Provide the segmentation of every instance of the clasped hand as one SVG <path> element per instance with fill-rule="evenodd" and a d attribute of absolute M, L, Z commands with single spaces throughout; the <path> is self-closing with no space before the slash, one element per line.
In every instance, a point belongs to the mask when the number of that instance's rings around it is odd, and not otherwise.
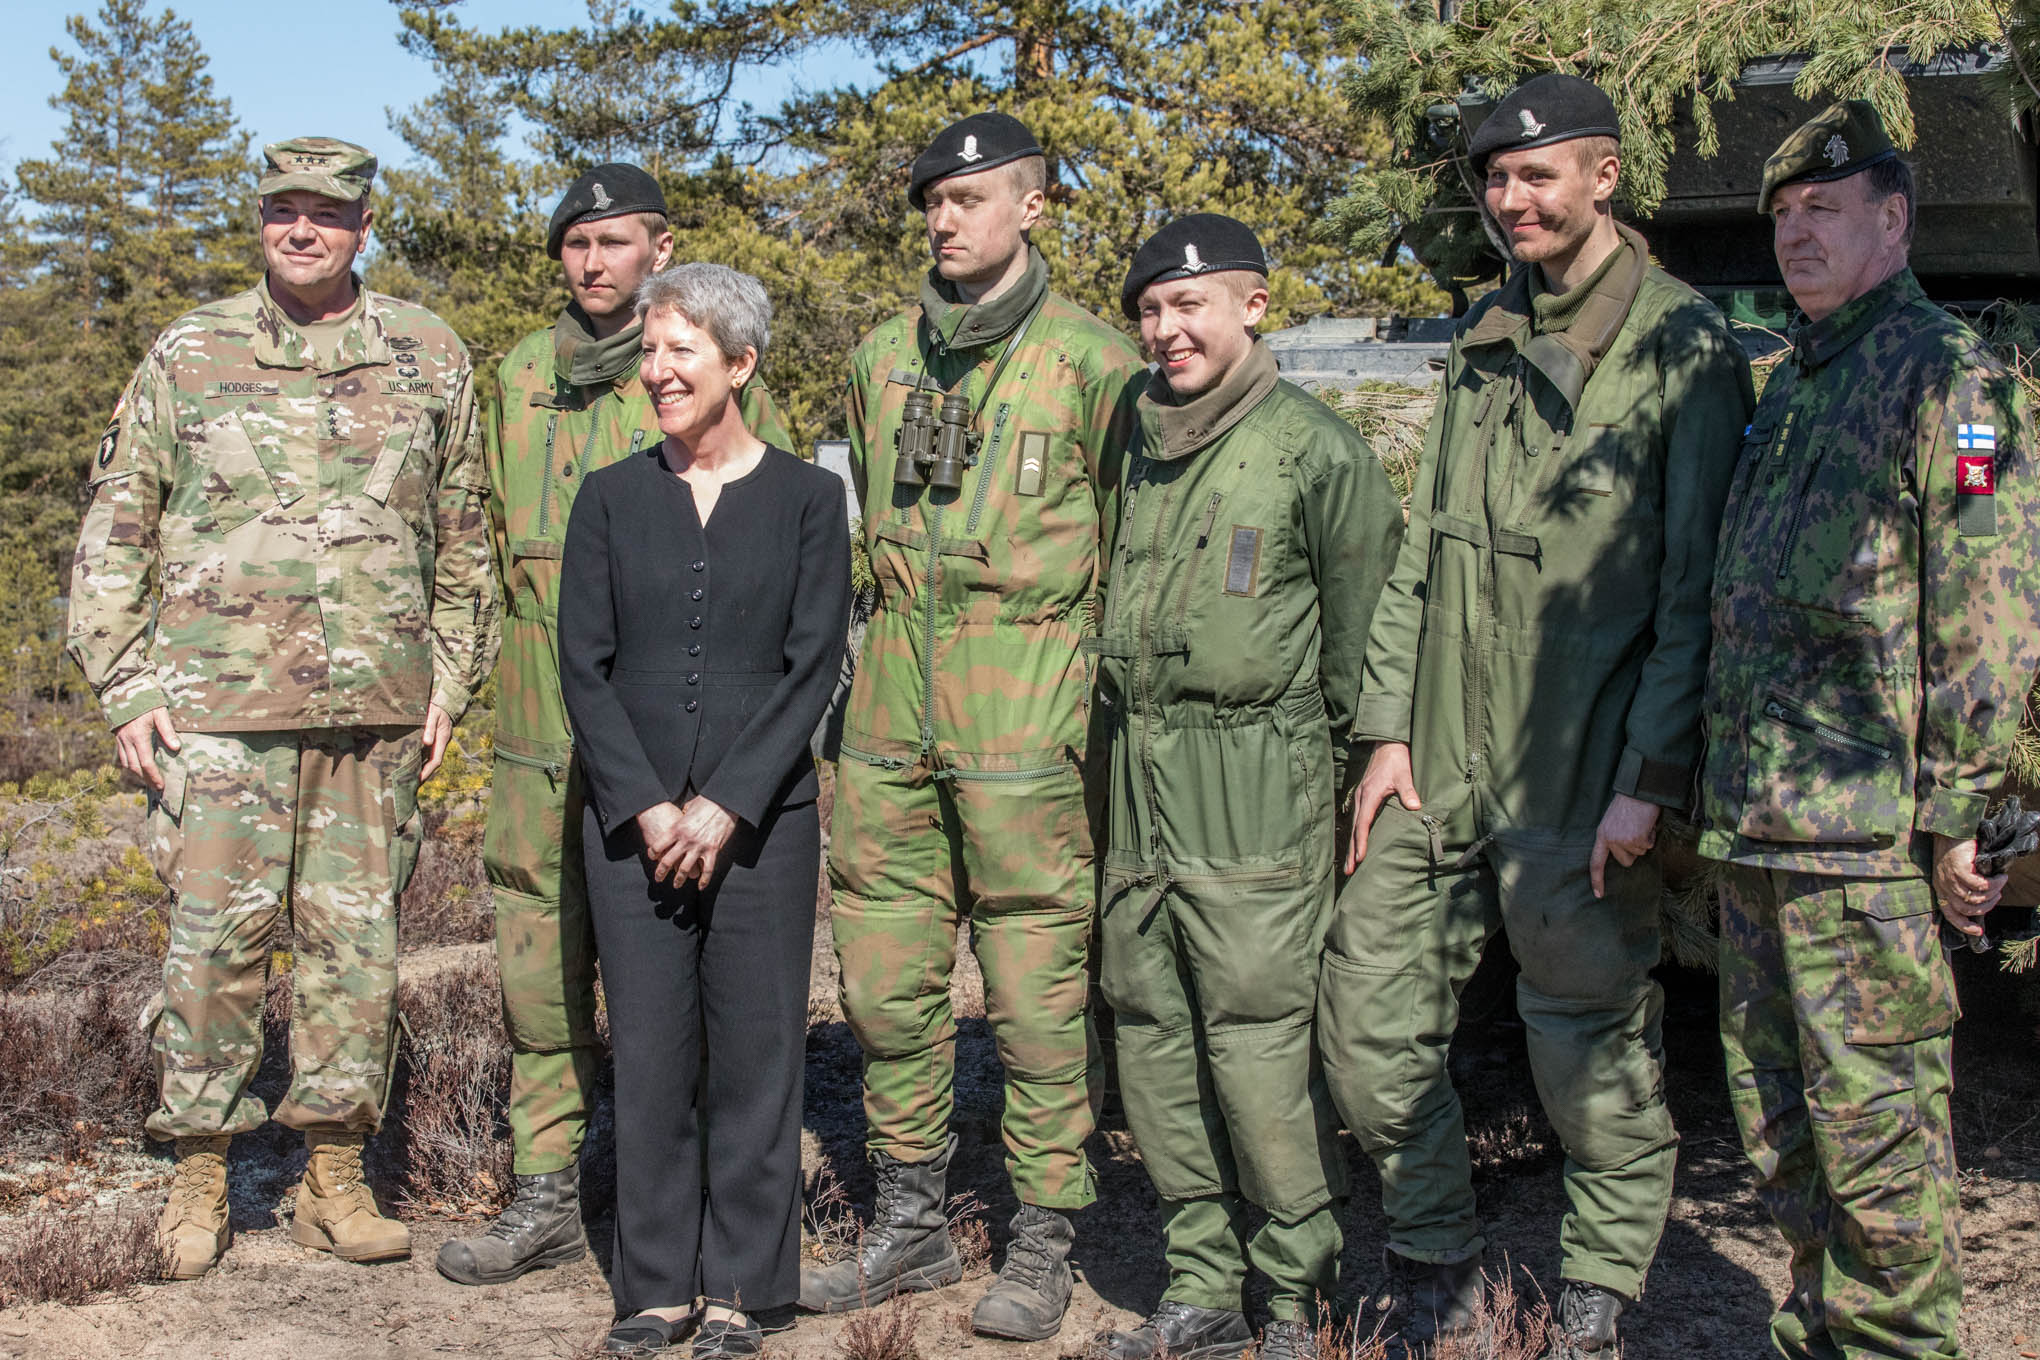
<path fill-rule="evenodd" d="M 698 795 L 688 799 L 684 806 L 668 801 L 652 806 L 637 814 L 636 821 L 644 842 L 646 857 L 653 862 L 655 881 L 694 879 L 704 886 L 713 878 L 737 819 L 721 806 Z"/>

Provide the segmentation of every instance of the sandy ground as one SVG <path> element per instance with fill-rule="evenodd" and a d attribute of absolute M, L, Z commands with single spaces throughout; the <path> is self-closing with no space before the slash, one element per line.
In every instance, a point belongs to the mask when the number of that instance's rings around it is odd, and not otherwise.
<path fill-rule="evenodd" d="M 302 1159 L 289 1138 L 237 1142 L 234 1168 L 236 1240 L 222 1264 L 200 1282 L 152 1286 L 73 1308 L 45 1305 L 0 1312 L 0 1357 L 358 1360 L 467 1355 L 542 1360 L 589 1355 L 608 1325 L 608 1222 L 591 1223 L 594 1257 L 501 1287 L 466 1289 L 441 1279 L 430 1264 L 439 1242 L 473 1227 L 433 1219 L 414 1223 L 415 1253 L 408 1262 L 356 1267 L 292 1246 L 278 1217 Z M 1629 1360 L 1764 1357 L 1763 1323 L 1785 1280 L 1781 1246 L 1748 1189 L 1723 1090 L 1710 978 L 1673 972 L 1667 1025 L 1673 1107 L 1684 1137 L 1678 1193 L 1648 1297 L 1626 1322 Z M 1978 1360 L 2033 1355 L 2040 1324 L 2040 1065 L 2034 1062 L 2040 981 L 2007 979 L 1964 959 L 1965 1019 L 1958 1048 L 1958 1133 L 1964 1169 L 1968 1295 L 1963 1335 Z M 1526 1293 L 1554 1289 L 1561 1190 L 1554 1139 L 1536 1107 L 1504 970 L 1489 969 L 1470 987 L 1453 1069 L 1468 1108 L 1494 1262 L 1515 1270 Z M 1092 1331 L 1139 1317 L 1154 1304 L 1162 1284 L 1152 1195 L 1122 1124 L 1111 1112 L 1092 1149 L 1101 1169 L 1101 1203 L 1079 1217 L 1077 1296 L 1059 1338 L 1028 1346 L 971 1338 L 967 1311 L 986 1285 L 983 1276 L 912 1301 L 921 1360 L 968 1354 L 976 1360 L 1044 1360 L 1078 1352 Z M 867 1199 L 855 1046 L 837 1012 L 826 919 L 817 929 L 804 1148 L 809 1175 L 826 1166 Z M 963 1026 L 957 1122 L 961 1143 L 954 1189 L 975 1192 L 987 1207 L 996 1259 L 1013 1205 L 999 1166 L 997 1068 L 982 1016 L 980 984 L 966 954 L 954 989 Z M 1363 1157 L 1349 1147 L 1354 1176 L 1345 1216 L 1344 1302 L 1364 1296 L 1377 1272 L 1381 1248 L 1376 1178 Z M 123 1197 L 154 1213 L 168 1164 L 137 1147 L 106 1165 L 101 1198 Z M 843 1318 L 806 1318 L 768 1348 L 784 1360 L 840 1358 Z M 471 945 L 407 959 L 412 970 L 437 967 L 486 948 Z"/>

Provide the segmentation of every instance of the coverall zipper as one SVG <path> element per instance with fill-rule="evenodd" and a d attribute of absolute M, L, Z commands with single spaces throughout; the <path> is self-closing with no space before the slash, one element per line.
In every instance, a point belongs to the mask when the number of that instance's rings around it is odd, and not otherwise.
<path fill-rule="evenodd" d="M 1883 759 L 1889 759 L 1893 753 L 1888 748 L 1824 723 L 1810 715 L 1775 699 L 1766 700 L 1764 711 L 1766 717 L 1776 722 L 1809 732 L 1819 740 Z"/>
<path fill-rule="evenodd" d="M 1150 539 L 1150 559 L 1138 633 L 1139 651 L 1137 670 L 1137 706 L 1141 723 L 1141 758 L 1143 793 L 1149 816 L 1148 857 L 1150 864 L 1158 862 L 1160 855 L 1159 809 L 1154 787 L 1154 770 L 1152 762 L 1153 689 L 1151 640 L 1154 602 L 1160 575 L 1162 527 L 1168 522 L 1170 502 L 1175 488 L 1172 484 L 1164 487 L 1161 504 L 1154 518 Z"/>

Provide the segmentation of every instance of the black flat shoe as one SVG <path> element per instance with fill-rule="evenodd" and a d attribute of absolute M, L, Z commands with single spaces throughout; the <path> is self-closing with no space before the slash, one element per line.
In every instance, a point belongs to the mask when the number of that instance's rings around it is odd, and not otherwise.
<path fill-rule="evenodd" d="M 765 1334 L 787 1330 L 794 1323 L 791 1309 L 772 1309 L 753 1315 L 740 1315 L 741 1321 L 718 1319 L 704 1321 L 693 1342 L 690 1360 L 723 1360 L 727 1357 L 743 1357 L 756 1355 L 761 1351 Z"/>
<path fill-rule="evenodd" d="M 672 1346 L 693 1327 L 697 1315 L 691 1313 L 677 1320 L 670 1321 L 649 1313 L 641 1313 L 614 1323 L 602 1345 L 601 1354 L 634 1357 L 652 1356 Z"/>

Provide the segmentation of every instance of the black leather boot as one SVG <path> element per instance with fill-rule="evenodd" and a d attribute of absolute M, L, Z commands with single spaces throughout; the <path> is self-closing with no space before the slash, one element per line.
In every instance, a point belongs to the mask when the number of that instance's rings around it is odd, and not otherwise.
<path fill-rule="evenodd" d="M 825 1267 L 801 1269 L 799 1302 L 802 1308 L 819 1312 L 849 1311 L 875 1305 L 899 1293 L 939 1288 L 962 1279 L 962 1266 L 951 1241 L 943 1208 L 946 1173 L 956 1145 L 953 1137 L 940 1155 L 924 1163 L 904 1163 L 884 1154 L 872 1154 L 878 1185 L 873 1219 L 853 1255 Z"/>
<path fill-rule="evenodd" d="M 1618 1294 L 1595 1285 L 1563 1279 L 1554 1319 L 1555 1332 L 1549 1354 L 1550 1360 L 1582 1360 L 1613 1349 L 1617 1339 L 1617 1323 L 1627 1301 Z"/>
<path fill-rule="evenodd" d="M 1010 1224 L 1014 1235 L 996 1281 L 972 1312 L 972 1328 L 980 1334 L 1034 1342 L 1056 1335 L 1071 1297 L 1074 1280 L 1067 1259 L 1075 1232 L 1067 1216 L 1051 1208 L 1022 1204 Z"/>
<path fill-rule="evenodd" d="M 516 1177 L 514 1197 L 494 1222 L 478 1236 L 446 1241 L 437 1252 L 436 1267 L 444 1277 L 469 1286 L 509 1282 L 532 1270 L 568 1263 L 587 1255 L 588 1246 L 582 1224 L 578 1192 L 579 1163 L 556 1172 Z"/>
<path fill-rule="evenodd" d="M 1316 1329 L 1307 1323 L 1295 1320 L 1273 1319 L 1264 1328 L 1262 1339 L 1256 1353 L 1256 1360 L 1320 1360 Z"/>
<path fill-rule="evenodd" d="M 1157 1356 L 1172 1360 L 1237 1360 L 1253 1346 L 1253 1334 L 1242 1313 L 1232 1310 L 1204 1308 L 1164 1299 L 1147 1319 L 1130 1331 L 1108 1331 L 1094 1337 L 1085 1355 L 1091 1360 L 1154 1360 Z"/>
<path fill-rule="evenodd" d="M 1486 1293 L 1481 1255 L 1458 1263 L 1436 1264 L 1413 1261 L 1391 1250 L 1383 1252 L 1393 1307 L 1399 1314 L 1397 1326 L 1403 1342 L 1431 1342 L 1440 1337 L 1464 1334 L 1474 1326 Z"/>

